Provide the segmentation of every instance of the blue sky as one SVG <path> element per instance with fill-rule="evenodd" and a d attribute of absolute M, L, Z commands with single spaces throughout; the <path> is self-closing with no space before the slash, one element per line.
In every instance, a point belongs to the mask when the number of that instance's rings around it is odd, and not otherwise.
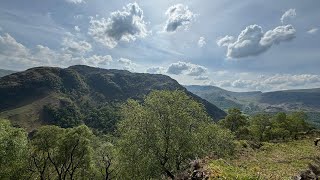
<path fill-rule="evenodd" d="M 29 0 L 25 2 L 18 0 L 1 0 L 0 5 L 0 68 L 4 69 L 21 70 L 37 66 L 55 66 L 66 67 L 77 64 L 83 64 L 105 68 L 125 69 L 134 72 L 160 73 L 171 76 L 182 84 L 216 85 L 229 90 L 240 91 L 256 90 L 267 91 L 286 89 L 309 88 L 320 87 L 320 22 L 320 0 L 287 0 L 283 1 L 273 0 L 266 1 L 260 0 L 244 0 L 240 1 L 228 0 L 159 0 L 155 1 L 145 0 L 132 1 L 128 0 Z"/>

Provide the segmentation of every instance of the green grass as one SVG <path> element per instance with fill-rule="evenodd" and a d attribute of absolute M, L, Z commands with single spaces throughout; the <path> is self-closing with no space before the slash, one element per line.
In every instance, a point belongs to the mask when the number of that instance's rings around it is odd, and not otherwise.
<path fill-rule="evenodd" d="M 234 159 L 225 160 L 221 159 L 217 160 L 212 160 L 208 163 L 207 167 L 211 175 L 211 179 L 276 179 L 274 180 L 281 179 L 292 179 L 293 176 L 299 174 L 300 171 L 307 169 L 309 163 L 313 163 L 313 158 L 320 155 L 320 148 L 314 146 L 313 139 L 306 139 L 283 143 L 265 143 L 261 149 L 257 150 L 253 150 L 249 148 L 241 148 L 237 153 Z"/>

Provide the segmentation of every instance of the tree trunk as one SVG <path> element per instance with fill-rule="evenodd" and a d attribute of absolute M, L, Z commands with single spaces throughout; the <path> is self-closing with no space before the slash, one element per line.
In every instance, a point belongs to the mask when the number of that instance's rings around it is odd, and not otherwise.
<path fill-rule="evenodd" d="M 165 172 L 167 176 L 173 180 L 174 178 L 175 180 L 175 177 L 169 170 L 165 169 Z"/>

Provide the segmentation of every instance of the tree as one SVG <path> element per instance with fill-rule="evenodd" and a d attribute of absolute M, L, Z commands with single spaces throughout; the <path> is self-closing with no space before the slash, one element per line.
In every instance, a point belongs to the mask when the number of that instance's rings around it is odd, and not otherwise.
<path fill-rule="evenodd" d="M 117 176 L 117 168 L 116 170 L 117 162 L 116 149 L 114 145 L 113 146 L 114 138 L 114 137 L 107 135 L 100 137 L 96 137 L 94 140 L 94 156 L 93 156 L 95 164 L 96 174 L 96 178 L 94 179 L 102 179 L 106 180 L 115 179 Z"/>
<path fill-rule="evenodd" d="M 247 132 L 246 129 L 245 129 L 248 124 L 248 122 L 246 116 L 244 116 L 240 110 L 236 108 L 233 108 L 228 110 L 228 114 L 224 119 L 219 122 L 222 126 L 230 130 L 235 133 L 238 138 L 244 135 L 243 132 Z"/>
<path fill-rule="evenodd" d="M 96 108 L 89 111 L 84 120 L 85 124 L 90 127 L 100 131 L 104 133 L 109 133 L 114 131 L 115 129 L 116 122 L 119 120 L 119 116 L 116 108 L 115 105 L 107 105 L 101 108 Z"/>
<path fill-rule="evenodd" d="M 271 125 L 272 125 L 270 120 L 271 118 L 271 116 L 267 114 L 258 114 L 251 117 L 250 120 L 249 130 L 252 137 L 254 139 L 258 141 L 264 141 L 269 140 L 268 134 L 269 135 L 270 133 Z"/>
<path fill-rule="evenodd" d="M 199 138 L 200 146 L 203 152 L 203 154 L 212 154 L 216 156 L 221 157 L 233 155 L 235 147 L 234 140 L 234 136 L 232 132 L 228 129 L 226 129 L 222 128 L 215 124 L 211 123 L 207 124 L 201 128 L 199 135 Z"/>
<path fill-rule="evenodd" d="M 45 126 L 40 128 L 31 141 L 33 149 L 31 156 L 33 169 L 38 173 L 40 179 L 48 179 L 45 177 L 54 177 L 59 180 L 70 179 L 78 179 L 75 177 L 85 176 L 89 175 L 92 162 L 92 156 L 91 139 L 93 135 L 91 131 L 85 126 L 83 125 L 75 128 L 63 129 L 56 126 Z"/>
<path fill-rule="evenodd" d="M 31 142 L 29 166 L 34 178 L 38 177 L 42 180 L 47 179 L 54 173 L 54 168 L 50 161 L 50 159 L 53 155 L 54 154 L 58 154 L 58 149 L 59 145 L 61 142 L 60 141 L 63 137 L 65 133 L 65 129 L 60 128 L 56 126 L 45 126 L 40 128 L 40 129 L 36 131 L 34 137 L 32 137 Z"/>
<path fill-rule="evenodd" d="M 291 137 L 295 138 L 296 139 L 299 132 L 303 132 L 308 130 L 309 129 L 310 129 L 308 124 L 307 121 L 307 115 L 303 112 L 292 112 L 288 117 L 289 122 L 287 128 L 290 132 Z"/>
<path fill-rule="evenodd" d="M 57 107 L 50 105 L 46 105 L 43 110 L 48 117 L 46 117 L 50 120 L 49 123 L 65 128 L 69 128 L 78 126 L 82 123 L 83 117 L 83 116 L 78 107 L 75 103 L 68 99 L 66 100 L 62 100 L 60 101 L 61 107 Z"/>
<path fill-rule="evenodd" d="M 280 140 L 284 140 L 292 138 L 296 138 L 299 133 L 307 131 L 310 128 L 306 122 L 307 117 L 305 113 L 301 112 L 294 112 L 288 115 L 284 112 L 280 112 L 274 115 L 262 114 L 258 114 L 252 117 L 250 121 L 249 129 L 253 139 L 260 141 Z"/>
<path fill-rule="evenodd" d="M 25 179 L 27 163 L 25 158 L 27 155 L 27 147 L 28 149 L 27 142 L 28 144 L 27 138 L 27 134 L 23 129 L 12 127 L 9 121 L 0 119 L 0 179 Z"/>
<path fill-rule="evenodd" d="M 205 140 L 201 141 L 199 137 L 203 137 L 210 134 L 214 136 L 213 132 L 201 136 L 202 128 L 212 123 L 210 118 L 206 113 L 202 105 L 193 100 L 182 91 L 154 91 L 145 97 L 143 103 L 140 104 L 138 101 L 130 100 L 122 106 L 122 119 L 118 125 L 119 140 L 118 141 L 118 151 L 120 167 L 120 173 L 124 178 L 137 179 L 143 179 L 158 178 L 164 175 L 173 179 L 175 173 L 182 170 L 189 162 L 189 160 L 203 155 L 202 145 Z"/>

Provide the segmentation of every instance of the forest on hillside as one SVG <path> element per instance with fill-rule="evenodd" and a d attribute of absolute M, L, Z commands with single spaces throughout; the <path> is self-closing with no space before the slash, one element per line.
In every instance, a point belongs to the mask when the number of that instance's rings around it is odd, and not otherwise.
<path fill-rule="evenodd" d="M 317 131 L 306 120 L 306 114 L 302 112 L 295 112 L 290 114 L 280 113 L 273 115 L 260 113 L 249 117 L 245 115 L 238 109 L 229 109 L 227 116 L 216 123 L 206 112 L 203 105 L 195 101 L 184 92 L 178 90 L 174 91 L 152 91 L 140 101 L 130 99 L 124 103 L 116 106 L 108 106 L 88 111 L 84 116 L 71 104 L 63 109 L 56 109 L 49 106 L 45 108 L 51 121 L 47 124 L 29 133 L 24 129 L 13 125 L 7 120 L 0 120 L 0 179 L 107 179 L 203 179 L 210 178 L 210 173 L 198 171 L 197 161 L 210 157 L 211 161 L 223 158 L 228 159 L 236 157 L 240 148 L 248 147 L 252 149 L 259 149 L 266 143 L 280 143 L 291 142 L 305 137 Z M 194 170 L 190 171 L 190 162 L 194 162 L 193 166 Z"/>

